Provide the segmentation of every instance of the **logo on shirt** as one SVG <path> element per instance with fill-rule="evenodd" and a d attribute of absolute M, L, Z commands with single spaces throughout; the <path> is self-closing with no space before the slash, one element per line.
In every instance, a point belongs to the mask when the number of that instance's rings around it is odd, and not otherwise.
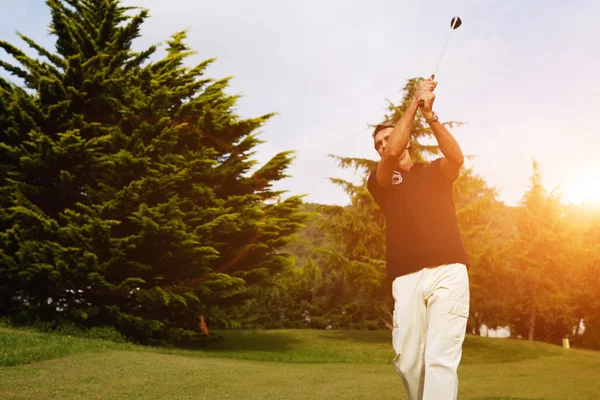
<path fill-rule="evenodd" d="M 403 178 L 400 172 L 396 171 L 394 171 L 392 178 L 392 183 L 393 185 L 397 185 L 401 183 L 403 180 Z"/>

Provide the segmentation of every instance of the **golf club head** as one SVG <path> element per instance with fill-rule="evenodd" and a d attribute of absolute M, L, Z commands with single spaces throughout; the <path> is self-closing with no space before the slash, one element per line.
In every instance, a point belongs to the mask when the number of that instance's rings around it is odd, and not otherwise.
<path fill-rule="evenodd" d="M 452 18 L 450 26 L 452 27 L 450 28 L 454 30 L 456 29 L 462 25 L 462 20 L 457 16 L 456 16 Z"/>

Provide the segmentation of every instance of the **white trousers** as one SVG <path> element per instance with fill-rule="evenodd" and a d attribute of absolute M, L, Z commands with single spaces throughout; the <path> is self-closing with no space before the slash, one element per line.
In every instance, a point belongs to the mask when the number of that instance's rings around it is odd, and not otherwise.
<path fill-rule="evenodd" d="M 395 352 L 394 364 L 410 400 L 456 400 L 458 389 L 457 369 L 462 355 L 462 346 L 466 332 L 470 298 L 468 273 L 465 264 L 450 264 L 421 270 L 395 279 L 392 288 L 395 302 L 393 319 L 394 323 L 392 339 Z"/>

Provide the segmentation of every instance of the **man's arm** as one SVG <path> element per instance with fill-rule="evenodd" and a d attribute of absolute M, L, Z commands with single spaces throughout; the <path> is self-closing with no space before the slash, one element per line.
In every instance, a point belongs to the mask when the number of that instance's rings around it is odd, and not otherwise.
<path fill-rule="evenodd" d="M 440 166 L 443 173 L 452 180 L 456 180 L 458 177 L 460 169 L 464 162 L 464 157 L 461 148 L 455 139 L 443 124 L 436 120 L 429 124 L 436 138 L 441 151 L 444 156 L 441 161 Z"/>
<path fill-rule="evenodd" d="M 382 186 L 386 186 L 391 184 L 392 176 L 402 154 L 406 150 L 409 140 L 413 122 L 417 112 L 422 95 L 432 92 L 435 87 L 435 82 L 432 80 L 428 80 L 420 82 L 416 93 L 408 107 L 394 128 L 388 139 L 382 158 L 377 166 L 376 176 L 378 184 Z"/>
<path fill-rule="evenodd" d="M 453 181 L 458 177 L 460 169 L 464 162 L 464 157 L 460 147 L 455 139 L 443 124 L 439 122 L 432 110 L 433 103 L 435 99 L 433 92 L 427 92 L 422 95 L 424 104 L 421 110 L 429 124 L 432 131 L 437 141 L 441 151 L 444 156 L 441 161 L 440 166 L 443 173 Z M 437 84 L 435 82 L 434 88 Z"/>
<path fill-rule="evenodd" d="M 388 139 L 383 155 L 377 167 L 376 175 L 377 181 L 381 186 L 386 186 L 391 184 L 392 176 L 402 154 L 407 147 L 414 118 L 419 106 L 419 101 L 415 96 L 410 104 L 394 128 Z"/>

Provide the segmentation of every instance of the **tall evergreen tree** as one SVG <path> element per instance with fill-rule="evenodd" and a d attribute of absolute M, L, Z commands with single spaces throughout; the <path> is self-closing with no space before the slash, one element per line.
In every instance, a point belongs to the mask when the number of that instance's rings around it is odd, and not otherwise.
<path fill-rule="evenodd" d="M 353 158 L 336 157 L 341 168 L 354 168 L 361 176 L 361 182 L 357 185 L 350 182 L 333 178 L 333 182 L 341 186 L 350 197 L 351 203 L 345 207 L 339 207 L 330 213 L 332 217 L 328 222 L 332 236 L 338 245 L 338 249 L 330 249 L 325 265 L 344 272 L 340 275 L 341 287 L 346 288 L 348 295 L 343 301 L 349 304 L 360 303 L 366 317 L 377 320 L 380 327 L 389 326 L 393 304 L 391 296 L 391 282 L 385 278 L 385 218 L 367 190 L 367 180 L 369 173 L 375 169 L 377 161 Z M 469 169 L 464 168 L 454 185 L 453 192 L 460 228 L 471 264 L 470 274 L 472 295 L 475 300 L 480 300 L 473 309 L 471 326 L 476 333 L 482 323 L 494 325 L 506 322 L 508 318 L 498 319 L 498 311 L 503 309 L 503 303 L 487 296 L 491 289 L 504 287 L 496 284 L 506 272 L 506 263 L 500 263 L 504 241 L 501 229 L 503 205 L 497 201 L 495 190 L 487 185 L 484 180 Z M 412 149 L 411 154 L 414 161 L 427 163 L 431 158 L 440 155 L 439 146 L 424 143 L 433 138 L 433 133 L 419 112 L 413 123 L 410 140 Z M 408 79 L 403 91 L 403 98 L 397 106 L 391 103 L 384 120 L 397 122 L 406 110 L 421 78 Z M 450 128 L 460 126 L 461 122 L 452 121 L 443 123 Z"/>
<path fill-rule="evenodd" d="M 518 237 L 511 249 L 515 257 L 513 286 L 512 294 L 521 304 L 515 304 L 513 326 L 518 333 L 530 340 L 539 339 L 546 340 L 559 339 L 569 332 L 574 323 L 574 312 L 573 291 L 576 286 L 567 270 L 578 264 L 572 262 L 580 249 L 577 245 L 575 230 L 565 222 L 563 207 L 560 203 L 560 197 L 553 193 L 549 194 L 544 189 L 538 163 L 534 161 L 530 188 L 524 195 L 516 216 Z"/>
<path fill-rule="evenodd" d="M 272 114 L 244 120 L 234 113 L 237 97 L 226 94 L 229 78 L 214 81 L 203 76 L 210 59 L 190 69 L 183 63 L 193 52 L 185 45 L 185 32 L 176 33 L 169 41 L 165 57 L 152 61 L 156 46 L 137 53 L 130 48 L 149 12 L 122 6 L 119 0 L 47 0 L 52 15 L 51 32 L 56 38 L 56 52 L 46 50 L 22 34 L 21 38 L 40 55 L 32 59 L 12 44 L 2 41 L 0 47 L 19 61 L 17 66 L 0 61 L 0 66 L 20 79 L 21 85 L 0 79 L 0 265 L 1 313 L 26 321 L 38 319 L 69 320 L 86 326 L 113 325 L 126 335 L 141 342 L 194 340 L 201 337 L 199 318 L 222 325 L 235 324 L 226 308 L 247 298 L 247 287 L 288 266 L 292 258 L 279 250 L 289 241 L 306 216 L 297 210 L 302 201 L 296 195 L 280 202 L 272 183 L 284 178 L 293 153 L 283 151 L 258 169 L 251 157 L 259 140 L 256 132 Z"/>
<path fill-rule="evenodd" d="M 425 141 L 434 138 L 432 130 L 429 127 L 424 117 L 418 112 L 417 116 L 413 121 L 410 138 L 411 150 L 411 156 L 414 162 L 426 162 L 433 156 L 437 156 L 441 153 L 437 144 L 426 144 Z M 407 110 L 418 88 L 418 85 L 424 78 L 412 78 L 408 79 L 403 89 L 403 96 L 400 102 L 396 105 L 392 102 L 388 100 L 388 112 L 384 117 L 383 121 L 388 121 L 397 122 Z M 457 121 L 447 121 L 443 123 L 447 128 L 452 128 L 463 125 Z"/>
<path fill-rule="evenodd" d="M 571 208 L 567 215 L 569 222 L 577 228 L 581 235 L 581 243 L 582 251 L 579 257 L 573 260 L 579 268 L 574 271 L 569 271 L 570 280 L 575 282 L 577 288 L 574 295 L 576 307 L 574 312 L 575 326 L 572 335 L 576 343 L 595 348 L 600 350 L 600 203 L 594 207 L 579 206 L 575 209 Z"/>
<path fill-rule="evenodd" d="M 514 221 L 510 214 L 510 209 L 497 200 L 496 190 L 488 185 L 483 178 L 473 173 L 472 169 L 466 167 L 454 184 L 453 195 L 461 234 L 470 264 L 469 275 L 471 304 L 470 308 L 469 331 L 479 335 L 482 325 L 494 329 L 509 324 L 509 313 L 513 300 L 510 296 L 512 258 L 506 247 L 515 239 Z"/>
<path fill-rule="evenodd" d="M 343 188 L 350 198 L 349 206 L 331 208 L 328 212 L 327 228 L 335 245 L 320 251 L 317 265 L 327 266 L 323 273 L 330 275 L 335 282 L 336 291 L 329 291 L 338 309 L 348 319 L 357 323 L 363 320 L 362 326 L 375 327 L 390 327 L 393 304 L 391 294 L 391 282 L 386 278 L 385 253 L 385 218 L 367 189 L 367 178 L 378 162 L 373 160 L 333 156 L 341 168 L 352 168 L 359 173 L 361 180 L 358 184 L 331 177 L 332 182 Z M 434 136 L 420 112 L 413 122 L 410 139 L 412 147 L 411 155 L 414 161 L 425 162 L 433 155 L 439 154 L 439 148 L 435 145 L 426 145 L 423 140 Z M 398 121 L 406 110 L 422 78 L 414 78 L 408 80 L 403 90 L 403 97 L 397 106 L 391 103 L 384 121 Z M 450 127 L 460 124 L 456 122 L 445 122 Z"/>

